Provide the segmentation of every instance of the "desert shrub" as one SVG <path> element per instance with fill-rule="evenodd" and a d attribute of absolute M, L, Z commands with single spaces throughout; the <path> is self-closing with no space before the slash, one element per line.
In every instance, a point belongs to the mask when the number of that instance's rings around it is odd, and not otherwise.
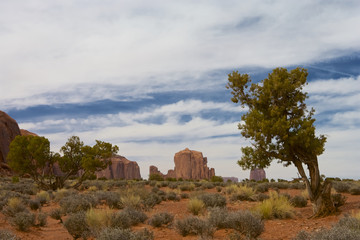
<path fill-rule="evenodd" d="M 101 209 L 95 209 L 91 208 L 86 212 L 85 217 L 85 221 L 92 233 L 98 233 L 102 228 L 107 227 L 110 225 L 111 213 L 109 210 Z"/>
<path fill-rule="evenodd" d="M 150 174 L 149 179 L 151 181 L 164 181 L 164 177 L 162 175 L 158 174 Z"/>
<path fill-rule="evenodd" d="M 184 236 L 191 235 L 199 235 L 202 237 L 209 237 L 213 236 L 215 230 L 212 225 L 208 223 L 208 222 L 197 217 L 189 217 L 184 219 L 176 221 L 175 226 L 180 235 Z"/>
<path fill-rule="evenodd" d="M 204 182 L 202 186 L 207 189 L 211 189 L 215 187 L 214 183 L 210 182 Z"/>
<path fill-rule="evenodd" d="M 60 208 L 55 208 L 57 209 L 53 209 L 50 213 L 50 217 L 56 220 L 59 220 L 61 224 L 63 222 L 62 219 L 62 212 Z"/>
<path fill-rule="evenodd" d="M 63 188 L 62 189 L 58 189 L 57 191 L 53 193 L 54 197 L 54 199 L 57 203 L 58 202 L 64 198 L 68 196 L 76 194 L 76 191 L 75 190 L 71 190 Z"/>
<path fill-rule="evenodd" d="M 39 214 L 38 212 L 37 218 L 38 226 L 46 226 L 47 224 L 47 216 L 49 216 L 45 213 L 41 212 Z"/>
<path fill-rule="evenodd" d="M 337 194 L 331 194 L 331 197 L 333 201 L 335 207 L 338 208 L 339 208 L 339 207 L 344 205 L 346 201 L 346 197 L 339 193 L 335 193 Z"/>
<path fill-rule="evenodd" d="M 259 185 L 258 183 L 255 189 L 257 192 L 262 193 L 267 192 L 269 189 L 269 185 L 270 187 L 269 183 L 260 183 Z"/>
<path fill-rule="evenodd" d="M 252 239 L 258 237 L 264 230 L 264 224 L 260 217 L 260 216 L 255 215 L 248 211 L 238 211 L 236 212 L 232 212 L 227 216 L 226 221 L 229 227 L 239 232 L 248 238 Z"/>
<path fill-rule="evenodd" d="M 220 186 L 216 186 L 216 190 L 217 192 L 221 192 L 222 191 L 222 187 Z"/>
<path fill-rule="evenodd" d="M 278 189 L 288 189 L 291 185 L 290 183 L 281 181 L 279 182 L 272 182 L 268 184 L 270 184 L 270 188 L 275 189 L 275 188 Z"/>
<path fill-rule="evenodd" d="M 18 230 L 23 231 L 28 231 L 30 227 L 34 225 L 35 223 L 35 214 L 31 213 L 27 211 L 22 211 L 24 212 L 19 212 L 15 214 L 15 215 L 12 219 L 12 223 L 15 225 Z"/>
<path fill-rule="evenodd" d="M 129 228 L 130 226 L 134 226 L 140 223 L 144 223 L 147 218 L 146 214 L 141 211 L 135 209 L 129 208 L 125 208 L 125 209 L 119 212 L 113 213 L 111 216 L 110 222 L 110 226 L 116 228 Z"/>
<path fill-rule="evenodd" d="M 184 183 L 180 185 L 179 188 L 181 191 L 193 191 L 195 188 L 195 184 L 193 183 Z"/>
<path fill-rule="evenodd" d="M 180 196 L 182 199 L 186 199 L 189 198 L 189 194 L 187 193 L 181 193 Z"/>
<path fill-rule="evenodd" d="M 110 228 L 105 228 L 98 234 L 96 239 L 99 240 L 153 240 L 154 238 L 153 233 L 147 229 L 146 228 L 142 230 L 135 232 L 131 232 L 131 230 L 130 229 Z"/>
<path fill-rule="evenodd" d="M 350 217 L 345 217 L 341 219 L 340 219 L 338 223 L 334 225 L 331 229 L 322 229 L 313 233 L 308 233 L 304 231 L 299 232 L 297 236 L 293 239 L 296 240 L 334 240 L 332 239 L 341 240 L 358 240 L 360 235 L 360 222 L 358 219 Z"/>
<path fill-rule="evenodd" d="M 154 239 L 154 235 L 152 231 L 151 231 L 146 228 L 142 229 L 143 230 L 133 232 L 130 238 L 130 240 L 152 240 Z"/>
<path fill-rule="evenodd" d="M 180 200 L 180 197 L 178 196 L 177 195 L 175 192 L 171 191 L 166 194 L 166 198 L 167 200 L 178 201 Z"/>
<path fill-rule="evenodd" d="M 306 207 L 307 205 L 307 199 L 306 199 L 302 196 L 300 195 L 299 195 L 292 197 L 290 200 L 291 205 L 293 205 L 295 207 Z"/>
<path fill-rule="evenodd" d="M 124 206 L 121 200 L 121 196 L 120 193 L 116 192 L 104 192 L 102 199 L 105 200 L 106 204 L 107 205 L 111 208 L 120 209 L 124 208 Z"/>
<path fill-rule="evenodd" d="M 190 212 L 195 215 L 199 215 L 199 214 L 204 212 L 205 208 L 205 205 L 203 201 L 197 198 L 194 198 L 189 200 L 187 207 Z"/>
<path fill-rule="evenodd" d="M 360 195 L 360 186 L 355 186 L 351 187 L 349 191 L 351 195 Z"/>
<path fill-rule="evenodd" d="M 213 194 L 209 193 L 204 193 L 206 194 L 200 194 L 198 197 L 199 199 L 203 201 L 206 207 L 225 207 L 226 205 L 226 198 L 222 195 L 218 193 Z"/>
<path fill-rule="evenodd" d="M 341 181 L 339 182 L 335 181 L 337 182 L 333 182 L 333 188 L 339 193 L 348 193 L 351 187 L 351 184 L 346 182 L 341 182 Z"/>
<path fill-rule="evenodd" d="M 94 197 L 96 196 L 85 194 L 81 194 L 76 195 L 71 195 L 63 198 L 60 202 L 60 206 L 63 212 L 66 213 L 73 213 L 81 211 L 86 211 L 92 207 L 94 207 L 97 205 L 97 201 L 99 201 Z"/>
<path fill-rule="evenodd" d="M 223 182 L 224 181 L 222 177 L 220 176 L 212 176 L 210 180 L 212 182 Z"/>
<path fill-rule="evenodd" d="M 86 217 L 85 212 L 81 211 L 82 212 L 77 212 L 72 214 L 64 221 L 64 225 L 67 230 L 71 236 L 73 236 L 74 239 L 77 239 L 81 237 L 85 239 L 89 235 L 90 229 L 89 231 L 89 227 L 86 222 Z"/>
<path fill-rule="evenodd" d="M 20 238 L 15 235 L 15 234 L 10 231 L 6 229 L 0 229 L 0 239 L 5 240 L 20 240 Z"/>
<path fill-rule="evenodd" d="M 169 188 L 172 189 L 176 189 L 178 187 L 178 183 L 176 182 L 170 182 L 168 185 Z"/>
<path fill-rule="evenodd" d="M 267 199 L 269 199 L 269 195 L 268 195 L 264 193 L 257 193 L 259 194 L 255 194 L 252 198 L 253 200 L 261 202 Z"/>
<path fill-rule="evenodd" d="M 162 198 L 158 195 L 154 193 L 150 193 L 147 197 L 142 200 L 142 205 L 143 205 L 145 209 L 149 209 L 154 207 L 156 205 L 161 203 L 162 202 Z"/>
<path fill-rule="evenodd" d="M 160 190 L 157 186 L 156 186 L 152 188 L 151 191 L 151 192 L 156 193 Z"/>
<path fill-rule="evenodd" d="M 36 210 L 40 209 L 41 205 L 40 200 L 38 199 L 33 199 L 29 201 L 29 206 L 31 210 Z"/>
<path fill-rule="evenodd" d="M 141 197 L 139 195 L 131 194 L 126 194 L 120 198 L 122 203 L 124 207 L 140 209 L 141 205 Z"/>
<path fill-rule="evenodd" d="M 230 227 L 229 226 L 227 220 L 227 218 L 229 214 L 227 210 L 223 208 L 218 207 L 214 207 L 209 209 L 209 215 L 208 219 L 210 224 L 219 229 L 226 228 Z"/>
<path fill-rule="evenodd" d="M 161 227 L 163 225 L 167 225 L 173 221 L 174 217 L 173 215 L 166 212 L 162 212 L 154 215 L 150 218 L 148 222 L 151 226 L 156 227 Z"/>
<path fill-rule="evenodd" d="M 22 199 L 15 197 L 13 198 L 8 199 L 7 204 L 3 210 L 3 213 L 8 216 L 12 217 L 16 215 L 18 213 L 27 211 L 26 206 L 23 201 Z"/>
<path fill-rule="evenodd" d="M 295 183 L 291 183 L 290 186 L 291 189 L 305 189 L 306 187 L 306 185 L 304 183 L 300 182 L 293 182 Z"/>
<path fill-rule="evenodd" d="M 241 200 L 242 201 L 251 201 L 255 200 L 253 198 L 255 194 L 255 190 L 251 187 L 247 186 L 243 186 L 231 185 L 227 187 L 227 193 L 232 194 L 232 195 L 230 198 L 231 201 Z"/>
<path fill-rule="evenodd" d="M 36 194 L 36 199 L 38 199 L 39 200 L 41 205 L 43 205 L 48 202 L 50 201 L 50 196 L 48 192 L 44 191 L 40 191 L 40 192 Z"/>
<path fill-rule="evenodd" d="M 271 191 L 270 194 L 270 198 L 265 200 L 257 206 L 256 210 L 262 217 L 266 219 L 279 218 L 279 219 L 290 218 L 294 215 L 294 210 L 289 201 L 285 196 L 280 196 L 277 192 Z"/>

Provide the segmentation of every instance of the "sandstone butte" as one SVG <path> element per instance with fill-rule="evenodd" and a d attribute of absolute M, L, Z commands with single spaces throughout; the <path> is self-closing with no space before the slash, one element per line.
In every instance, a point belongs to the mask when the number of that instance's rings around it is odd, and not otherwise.
<path fill-rule="evenodd" d="M 209 169 L 207 165 L 207 158 L 203 156 L 202 152 L 191 150 L 187 148 L 175 154 L 174 159 L 175 166 L 174 170 L 169 170 L 167 174 L 162 174 L 156 166 L 150 166 L 149 173 L 150 171 L 150 175 L 154 174 L 158 174 L 166 178 L 174 178 L 178 179 L 181 178 L 185 180 L 192 180 L 209 179 L 215 175 L 215 169 L 213 168 Z"/>
<path fill-rule="evenodd" d="M 9 146 L 12 140 L 18 135 L 28 136 L 29 135 L 34 136 L 38 136 L 38 135 L 27 130 L 23 129 L 19 129 L 18 123 L 6 113 L 0 110 L 0 173 L 8 175 L 11 174 L 10 169 L 6 163 L 6 157 L 9 151 Z M 105 177 L 109 179 L 141 179 L 140 169 L 137 163 L 129 160 L 122 156 L 115 155 L 111 159 L 112 164 L 102 171 L 96 173 L 97 177 Z M 62 173 L 58 165 L 55 164 L 53 171 L 55 172 L 55 174 L 61 175 Z"/>
<path fill-rule="evenodd" d="M 260 181 L 266 178 L 266 174 L 264 169 L 259 168 L 255 168 L 250 171 L 250 180 Z"/>

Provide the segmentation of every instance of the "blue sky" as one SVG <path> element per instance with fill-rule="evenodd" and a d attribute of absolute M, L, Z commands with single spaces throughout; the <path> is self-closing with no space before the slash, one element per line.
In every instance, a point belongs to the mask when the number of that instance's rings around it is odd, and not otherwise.
<path fill-rule="evenodd" d="M 227 74 L 235 70 L 250 74 L 254 80 L 261 80 L 276 67 L 294 68 L 298 66 L 307 68 L 309 72 L 309 84 L 305 89 L 309 93 L 308 106 L 316 109 L 317 133 L 326 135 L 328 139 L 325 152 L 319 159 L 321 174 L 346 178 L 359 178 L 360 116 L 360 22 L 360 1 L 132 1 L 15 1 L 5 0 L 0 3 L 0 108 L 18 121 L 20 127 L 47 137 L 51 141 L 53 150 L 57 151 L 71 135 L 77 135 L 87 144 L 93 144 L 96 139 L 108 141 L 119 146 L 119 154 L 138 162 L 143 177 L 147 178 L 149 165 L 156 165 L 163 173 L 174 166 L 173 157 L 175 153 L 187 147 L 201 152 L 208 157 L 208 166 L 216 168 L 216 175 L 247 178 L 250 171 L 244 171 L 235 164 L 241 156 L 240 148 L 249 144 L 240 134 L 236 126 L 245 110 L 230 101 L 231 95 L 226 88 Z M 268 178 L 287 178 L 297 177 L 296 169 L 292 167 L 285 168 L 275 162 L 267 171 Z"/>

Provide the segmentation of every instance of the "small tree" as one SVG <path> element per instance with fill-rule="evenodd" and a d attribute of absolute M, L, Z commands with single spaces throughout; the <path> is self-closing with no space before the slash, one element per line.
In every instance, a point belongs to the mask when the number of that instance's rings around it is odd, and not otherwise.
<path fill-rule="evenodd" d="M 109 143 L 96 140 L 96 143 L 93 147 L 84 145 L 78 136 L 69 137 L 68 141 L 61 149 L 62 157 L 60 154 L 51 152 L 49 140 L 43 137 L 33 136 L 17 136 L 11 143 L 7 158 L 9 165 L 12 169 L 20 174 L 29 174 L 33 179 L 43 189 L 54 189 L 62 188 L 69 177 L 74 176 L 78 176 L 78 182 L 74 187 L 80 186 L 84 180 L 91 176 L 96 172 L 106 168 L 111 163 L 110 158 L 118 151 L 118 147 Z M 58 165 L 62 173 L 54 173 L 55 165 Z"/>
<path fill-rule="evenodd" d="M 271 162 L 275 159 L 287 166 L 294 164 L 306 185 L 309 195 L 311 201 L 314 205 L 314 217 L 324 216 L 335 212 L 335 208 L 331 199 L 331 182 L 326 180 L 322 185 L 321 180 L 317 156 L 323 153 L 326 140 L 326 136 L 320 135 L 319 137 L 315 136 L 314 115 L 314 109 L 308 110 L 305 103 L 308 94 L 302 91 L 308 75 L 307 70 L 302 68 L 297 68 L 289 72 L 283 68 L 276 68 L 267 78 L 256 84 L 251 82 L 250 77 L 246 74 L 239 74 L 237 70 L 228 75 L 228 83 L 226 87 L 232 90 L 232 101 L 248 108 L 248 110 L 241 118 L 242 122 L 238 126 L 242 135 L 246 138 L 251 140 L 251 146 L 242 148 L 242 158 L 237 162 L 244 170 L 258 167 L 263 168 L 270 166 Z M 304 166 L 307 166 L 309 176 L 305 173 Z"/>

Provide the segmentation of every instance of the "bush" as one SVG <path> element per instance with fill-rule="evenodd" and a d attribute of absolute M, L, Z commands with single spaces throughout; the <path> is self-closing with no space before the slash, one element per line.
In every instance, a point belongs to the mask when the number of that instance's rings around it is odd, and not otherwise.
<path fill-rule="evenodd" d="M 220 176 L 212 176 L 210 180 L 212 182 L 223 182 L 223 178 Z"/>
<path fill-rule="evenodd" d="M 86 223 L 91 231 L 96 234 L 97 233 L 103 228 L 108 227 L 110 224 L 111 217 L 111 213 L 109 210 L 99 209 L 95 209 L 91 208 L 86 212 L 85 219 Z"/>
<path fill-rule="evenodd" d="M 72 214 L 65 220 L 64 225 L 67 230 L 71 236 L 73 236 L 74 239 L 77 239 L 81 237 L 85 239 L 89 234 L 89 227 L 86 222 L 86 217 L 85 212 L 81 212 L 83 211 Z"/>
<path fill-rule="evenodd" d="M 233 184 L 233 185 L 228 186 L 226 190 L 228 194 L 232 194 L 231 198 L 229 198 L 233 201 L 239 200 L 244 201 L 251 201 L 255 200 L 253 198 L 255 194 L 255 192 L 253 188 L 252 187 L 244 186 L 238 186 Z"/>
<path fill-rule="evenodd" d="M 355 186 L 351 188 L 350 189 L 350 194 L 353 195 L 360 195 L 360 187 L 359 186 Z"/>
<path fill-rule="evenodd" d="M 62 213 L 60 208 L 56 208 L 58 209 L 53 209 L 50 213 L 50 217 L 56 220 L 59 220 L 61 224 L 63 222 L 62 219 Z"/>
<path fill-rule="evenodd" d="M 171 191 L 172 192 L 168 192 L 166 195 L 166 199 L 169 200 L 176 201 L 180 201 L 180 197 L 179 196 L 178 197 L 176 193 Z"/>
<path fill-rule="evenodd" d="M 15 235 L 15 234 L 8 230 L 4 229 L 0 229 L 0 239 L 5 240 L 20 240 L 20 238 Z"/>
<path fill-rule="evenodd" d="M 144 223 L 147 218 L 146 214 L 138 210 L 130 208 L 125 208 L 123 211 L 114 213 L 112 214 L 110 222 L 111 227 L 125 228 L 129 228 L 130 226 L 134 226 L 140 223 Z"/>
<path fill-rule="evenodd" d="M 263 193 L 268 191 L 269 189 L 269 184 L 267 183 L 261 183 L 256 186 L 256 191 L 260 193 Z"/>
<path fill-rule="evenodd" d="M 162 175 L 158 174 L 150 174 L 149 179 L 151 181 L 164 181 L 164 177 Z"/>
<path fill-rule="evenodd" d="M 40 209 L 41 205 L 40 200 L 38 199 L 34 199 L 29 201 L 29 205 L 31 210 L 36 210 Z"/>
<path fill-rule="evenodd" d="M 38 212 L 37 218 L 38 226 L 42 226 L 42 227 L 47 225 L 47 216 L 49 216 L 45 213 L 40 212 L 39 214 Z"/>
<path fill-rule="evenodd" d="M 266 219 L 279 218 L 279 219 L 290 218 L 294 215 L 294 210 L 289 201 L 285 196 L 279 196 L 277 192 L 272 191 L 271 193 L 270 191 L 270 198 L 265 200 L 257 206 L 257 210 L 260 215 L 264 218 Z"/>
<path fill-rule="evenodd" d="M 179 188 L 181 191 L 193 191 L 195 188 L 195 184 L 193 183 L 184 183 L 180 185 Z"/>
<path fill-rule="evenodd" d="M 239 211 L 235 212 L 230 212 L 226 220 L 226 221 L 230 228 L 231 228 L 239 232 L 244 235 L 248 238 L 252 239 L 258 237 L 264 230 L 264 224 L 260 217 L 255 215 L 248 211 Z"/>
<path fill-rule="evenodd" d="M 229 228 L 228 221 L 227 223 L 227 218 L 229 214 L 227 210 L 223 208 L 217 207 L 209 209 L 209 217 L 208 219 L 210 224 L 211 224 L 218 229 Z"/>
<path fill-rule="evenodd" d="M 252 198 L 257 201 L 261 202 L 267 199 L 269 199 L 269 195 L 268 195 L 264 193 L 261 193 L 254 195 Z"/>
<path fill-rule="evenodd" d="M 27 211 L 26 206 L 23 201 L 22 199 L 15 197 L 13 198 L 8 199 L 7 204 L 3 211 L 4 214 L 8 216 L 13 217 L 18 213 L 22 212 Z"/>
<path fill-rule="evenodd" d="M 351 187 L 351 184 L 346 182 L 333 182 L 333 188 L 339 193 L 348 193 Z"/>
<path fill-rule="evenodd" d="M 189 198 L 189 194 L 187 193 L 181 193 L 180 196 L 182 199 L 188 199 Z"/>
<path fill-rule="evenodd" d="M 13 224 L 15 225 L 18 230 L 23 231 L 28 231 L 30 227 L 34 225 L 35 223 L 35 215 L 32 213 L 25 211 L 24 212 L 20 212 L 16 213 L 12 220 Z"/>
<path fill-rule="evenodd" d="M 86 211 L 92 207 L 95 207 L 97 204 L 97 200 L 94 196 L 85 194 L 80 194 L 82 195 L 75 195 L 64 197 L 60 202 L 60 206 L 63 212 L 66 213 L 73 213 L 81 211 Z"/>
<path fill-rule="evenodd" d="M 44 191 L 40 191 L 40 192 L 36 194 L 36 199 L 38 199 L 39 200 L 41 205 L 43 205 L 49 201 L 50 200 L 50 196 L 48 192 Z"/>
<path fill-rule="evenodd" d="M 158 213 L 154 215 L 150 218 L 148 222 L 151 226 L 156 227 L 161 227 L 162 225 L 166 225 L 172 222 L 174 218 L 174 216 L 173 215 L 166 212 L 161 212 L 163 213 Z"/>
<path fill-rule="evenodd" d="M 191 198 L 187 206 L 189 211 L 193 214 L 195 215 L 199 215 L 199 214 L 204 212 L 205 208 L 205 205 L 203 201 L 197 198 L 193 198 L 192 200 Z"/>
<path fill-rule="evenodd" d="M 142 200 L 142 203 L 145 209 L 149 209 L 154 207 L 156 205 L 161 203 L 162 202 L 162 198 L 157 194 L 154 193 L 150 193 L 147 197 Z"/>
<path fill-rule="evenodd" d="M 176 221 L 175 226 L 180 235 L 184 236 L 191 235 L 199 235 L 202 237 L 209 237 L 213 236 L 215 230 L 212 225 L 205 221 L 197 217 L 189 217 L 182 220 L 180 220 Z"/>
<path fill-rule="evenodd" d="M 300 207 L 298 208 L 305 207 L 307 206 L 307 201 L 303 196 L 297 195 L 290 199 L 290 204 L 294 206 L 295 207 Z"/>
<path fill-rule="evenodd" d="M 207 193 L 205 194 L 200 194 L 198 197 L 198 199 L 202 200 L 206 207 L 225 207 L 226 205 L 226 198 L 220 194 L 218 193 L 213 194 Z"/>
<path fill-rule="evenodd" d="M 154 238 L 153 233 L 147 229 L 146 228 L 142 230 L 135 232 L 131 232 L 131 230 L 130 229 L 110 228 L 104 228 L 98 235 L 96 239 L 99 240 L 153 240 Z"/>
<path fill-rule="evenodd" d="M 122 203 L 124 207 L 140 209 L 141 205 L 141 199 L 139 195 L 130 194 L 126 194 L 126 195 L 121 197 L 121 203 Z"/>

